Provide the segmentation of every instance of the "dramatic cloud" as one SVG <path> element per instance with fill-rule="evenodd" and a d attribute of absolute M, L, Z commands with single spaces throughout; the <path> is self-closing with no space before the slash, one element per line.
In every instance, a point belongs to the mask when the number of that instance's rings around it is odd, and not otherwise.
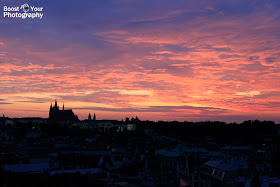
<path fill-rule="evenodd" d="M 44 19 L 16 19 L 0 17 L 0 111 L 9 117 L 32 116 L 47 117 L 50 104 L 56 98 L 60 103 L 64 102 L 66 106 L 73 109 L 80 119 L 85 119 L 89 112 L 96 112 L 99 118 L 114 119 L 137 116 L 142 119 L 159 120 L 201 121 L 210 120 L 240 121 L 249 119 L 272 120 L 280 121 L 279 113 L 280 109 L 280 39 L 279 30 L 280 18 L 279 14 L 280 2 L 272 0 L 263 1 L 225 0 L 210 1 L 200 0 L 177 1 L 167 0 L 118 0 L 74 1 L 31 1 L 27 4 L 44 7 Z M 27 2 L 22 0 L 16 1 L 2 0 L 0 6 L 19 6 Z"/>

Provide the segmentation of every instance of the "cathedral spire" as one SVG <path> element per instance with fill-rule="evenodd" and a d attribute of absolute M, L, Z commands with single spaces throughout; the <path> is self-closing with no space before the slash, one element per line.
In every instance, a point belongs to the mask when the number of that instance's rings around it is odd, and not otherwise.
<path fill-rule="evenodd" d="M 63 111 L 64 109 L 64 101 L 63 103 Z"/>
<path fill-rule="evenodd" d="M 93 120 L 95 121 L 96 120 L 96 116 L 94 112 L 94 115 Z"/>
<path fill-rule="evenodd" d="M 91 120 L 91 114 L 89 112 L 88 119 L 89 120 Z"/>

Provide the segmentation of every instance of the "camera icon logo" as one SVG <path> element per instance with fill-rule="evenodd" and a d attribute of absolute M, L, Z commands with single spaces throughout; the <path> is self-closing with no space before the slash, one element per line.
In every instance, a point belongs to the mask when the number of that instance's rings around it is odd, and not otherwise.
<path fill-rule="evenodd" d="M 19 9 L 23 9 L 23 10 L 25 13 L 29 11 L 29 5 L 26 3 L 20 6 L 22 7 Z"/>

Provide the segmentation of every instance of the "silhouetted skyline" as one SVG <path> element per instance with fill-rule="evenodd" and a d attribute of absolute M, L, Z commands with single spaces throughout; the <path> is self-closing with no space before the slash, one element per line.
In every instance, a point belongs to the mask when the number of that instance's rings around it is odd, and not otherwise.
<path fill-rule="evenodd" d="M 56 100 L 67 103 L 67 108 L 72 110 L 81 119 L 86 119 L 89 113 L 97 113 L 99 119 L 123 119 L 136 116 L 143 120 L 186 121 L 209 121 L 241 122 L 247 120 L 270 120 L 280 123 L 280 86 L 279 61 L 280 57 L 279 20 L 280 2 L 271 0 L 263 1 L 225 0 L 211 1 L 194 0 L 186 1 L 158 0 L 146 1 L 127 0 L 91 1 L 16 1 L 2 0 L 0 6 L 19 6 L 25 3 L 43 8 L 43 19 L 16 19 L 0 17 L 0 114 L 10 117 L 48 117 L 50 102 Z"/>

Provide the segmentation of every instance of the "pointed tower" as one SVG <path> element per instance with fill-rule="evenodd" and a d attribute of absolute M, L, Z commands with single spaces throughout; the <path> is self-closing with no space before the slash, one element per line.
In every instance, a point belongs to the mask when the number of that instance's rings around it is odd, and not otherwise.
<path fill-rule="evenodd" d="M 91 114 L 89 112 L 88 119 L 89 120 L 93 120 L 91 118 Z"/>
<path fill-rule="evenodd" d="M 95 121 L 96 120 L 96 116 L 94 112 L 94 115 L 93 120 Z"/>
<path fill-rule="evenodd" d="M 63 111 L 64 109 L 64 101 L 63 103 Z"/>
<path fill-rule="evenodd" d="M 52 106 L 52 101 L 51 104 L 49 112 L 49 118 L 51 118 L 52 114 L 53 107 Z"/>
<path fill-rule="evenodd" d="M 53 108 L 55 110 L 59 110 L 59 106 L 57 104 L 57 100 L 55 98 L 55 104 Z"/>

